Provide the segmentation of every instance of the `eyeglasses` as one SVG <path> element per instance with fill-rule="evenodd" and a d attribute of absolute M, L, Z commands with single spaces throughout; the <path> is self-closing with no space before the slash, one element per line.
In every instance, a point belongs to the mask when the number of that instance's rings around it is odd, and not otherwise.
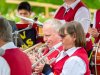
<path fill-rule="evenodd" d="M 65 36 L 70 34 L 59 34 L 59 36 L 63 39 L 65 37 L 67 37 Z"/>

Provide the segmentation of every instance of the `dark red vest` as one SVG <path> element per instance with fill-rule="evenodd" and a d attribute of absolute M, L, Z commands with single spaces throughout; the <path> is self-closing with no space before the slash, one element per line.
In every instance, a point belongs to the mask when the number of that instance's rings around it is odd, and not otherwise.
<path fill-rule="evenodd" d="M 53 71 L 55 75 L 60 75 L 61 71 L 62 73 L 63 66 L 65 62 L 66 60 L 67 62 L 67 59 L 73 56 L 77 56 L 81 58 L 81 59 L 85 61 L 86 65 L 86 73 L 83 75 L 90 75 L 89 64 L 88 57 L 86 52 L 84 48 L 80 48 L 80 49 L 76 51 L 73 55 L 69 57 L 70 56 L 66 56 L 56 63 L 55 62 L 52 66 Z"/>
<path fill-rule="evenodd" d="M 5 54 L 3 56 L 8 63 L 10 67 L 11 73 L 11 75 L 31 75 L 32 73 L 32 69 L 31 65 L 32 65 L 28 57 L 27 55 L 26 57 L 26 54 L 22 52 L 22 51 L 17 48 L 12 48 L 14 49 L 10 49 L 6 50 Z"/>

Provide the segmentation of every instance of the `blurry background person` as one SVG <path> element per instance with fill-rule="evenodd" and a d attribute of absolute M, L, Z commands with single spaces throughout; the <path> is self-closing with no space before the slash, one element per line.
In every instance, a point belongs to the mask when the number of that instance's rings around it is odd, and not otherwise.
<path fill-rule="evenodd" d="M 93 43 L 98 43 L 100 39 L 100 9 L 99 9 L 94 13 L 93 22 L 93 27 L 90 27 L 89 29 L 89 33 L 95 38 L 95 42 Z"/>
<path fill-rule="evenodd" d="M 45 64 L 44 67 L 36 67 L 36 71 L 35 69 L 36 72 L 40 72 L 40 71 L 44 73 L 46 75 L 90 75 L 89 64 L 89 62 L 86 50 L 84 48 L 86 45 L 86 40 L 84 31 L 80 23 L 74 21 L 70 21 L 72 22 L 67 23 L 60 29 L 59 34 L 62 38 L 62 42 L 64 49 L 65 50 L 61 51 L 60 55 L 55 62 L 55 63 L 52 64 L 52 68 L 49 66 L 51 65 Z"/>
<path fill-rule="evenodd" d="M 37 31 L 38 27 L 37 24 L 30 23 L 30 22 L 24 19 L 20 18 L 20 23 L 19 21 L 16 25 L 18 29 L 19 30 L 23 29 L 29 26 L 31 26 L 30 29 L 20 32 L 20 36 L 24 43 L 24 44 L 21 45 L 21 47 L 30 47 L 34 45 L 35 43 L 36 45 L 36 41 Z M 27 2 L 21 2 L 18 6 L 17 11 L 17 15 L 24 17 L 29 18 L 31 14 L 31 7 L 29 3 Z"/>
<path fill-rule="evenodd" d="M 1 56 L 3 53 L 4 55 L 4 50 L 3 50 L 0 48 L 0 75 L 10 75 L 10 68 L 8 64 L 4 58 L 2 57 Z"/>
<path fill-rule="evenodd" d="M 56 12 L 54 18 L 56 18 L 60 20 L 61 20 L 62 23 L 73 21 L 73 20 L 76 21 L 80 22 L 86 34 L 87 41 L 86 50 L 88 51 L 88 55 L 90 55 L 90 53 L 93 47 L 92 44 L 91 38 L 89 32 L 88 34 L 88 29 L 90 25 L 90 12 L 89 11 L 81 1 L 82 0 L 64 0 L 64 4 L 62 5 L 61 6 Z"/>
<path fill-rule="evenodd" d="M 20 50 L 20 49 L 16 47 L 12 41 L 12 30 L 11 26 L 8 21 L 9 20 L 4 19 L 6 18 L 0 17 L 0 47 L 3 51 L 4 49 L 4 53 L 5 52 L 2 56 L 7 62 L 9 65 L 11 73 L 10 75 L 31 75 L 32 71 L 31 65 L 32 65 L 27 55 Z"/>
<path fill-rule="evenodd" d="M 54 17 L 60 20 L 63 20 L 67 22 L 73 21 L 71 20 L 77 21 L 81 23 L 83 28 L 86 34 L 88 31 L 88 30 L 90 23 L 90 12 L 89 11 L 81 1 L 82 0 L 64 0 L 64 4 L 62 5 L 61 6 L 56 12 Z"/>

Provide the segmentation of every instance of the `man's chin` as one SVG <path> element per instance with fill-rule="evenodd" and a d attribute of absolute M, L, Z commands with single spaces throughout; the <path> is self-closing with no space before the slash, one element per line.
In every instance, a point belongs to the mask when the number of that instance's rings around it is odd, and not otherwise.
<path fill-rule="evenodd" d="M 49 48 L 52 48 L 52 46 L 48 45 Z"/>

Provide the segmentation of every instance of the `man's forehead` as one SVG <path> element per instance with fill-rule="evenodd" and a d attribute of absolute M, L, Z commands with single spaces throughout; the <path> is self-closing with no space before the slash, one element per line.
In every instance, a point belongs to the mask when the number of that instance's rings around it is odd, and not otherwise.
<path fill-rule="evenodd" d="M 49 23 L 44 23 L 43 27 L 51 27 L 53 26 Z"/>
<path fill-rule="evenodd" d="M 52 30 L 53 32 L 54 28 L 50 25 L 45 25 L 44 27 L 43 25 L 43 30 Z"/>

